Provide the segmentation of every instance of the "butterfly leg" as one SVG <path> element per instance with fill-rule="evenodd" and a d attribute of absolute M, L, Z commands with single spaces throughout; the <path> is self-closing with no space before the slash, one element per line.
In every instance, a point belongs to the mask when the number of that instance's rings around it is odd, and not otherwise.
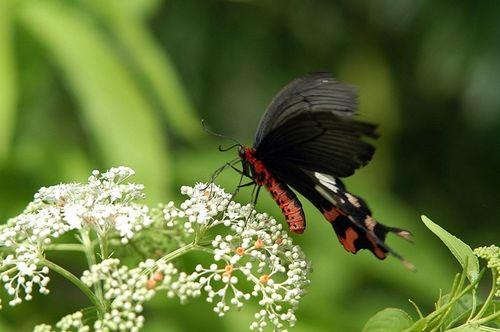
<path fill-rule="evenodd" d="M 240 170 L 233 165 L 231 164 L 229 164 L 230 167 L 238 173 L 242 175 L 244 175 L 243 171 L 241 170 Z"/>
<path fill-rule="evenodd" d="M 261 186 L 257 184 L 254 182 L 251 183 L 255 184 L 252 190 L 251 195 L 251 208 L 246 218 L 245 219 L 245 225 L 251 216 L 254 209 L 260 192 Z"/>
<path fill-rule="evenodd" d="M 227 165 L 231 166 L 230 167 L 241 175 L 237 186 L 236 187 L 230 198 L 230 201 L 232 201 L 234 197 L 238 194 L 240 189 L 254 184 L 255 183 L 253 180 L 247 183 L 243 184 L 242 183 L 245 176 L 245 173 L 235 167 L 230 163 L 226 164 Z"/>
<path fill-rule="evenodd" d="M 254 184 L 256 183 L 253 181 L 252 181 L 244 184 L 240 184 L 236 187 L 236 188 L 231 197 L 231 199 L 238 194 L 240 189 Z M 241 181 L 239 182 L 241 183 Z"/>
<path fill-rule="evenodd" d="M 257 203 L 258 197 L 260 192 L 261 186 L 257 185 L 257 190 L 256 188 L 255 194 L 252 200 L 252 205 L 255 207 Z"/>
<path fill-rule="evenodd" d="M 210 184 L 214 183 L 215 179 L 228 167 L 230 167 L 234 170 L 240 174 L 243 174 L 243 172 L 235 167 L 234 164 L 240 161 L 238 160 L 240 159 L 236 159 L 226 163 L 214 171 L 215 172 L 211 175 L 209 184 Z"/>

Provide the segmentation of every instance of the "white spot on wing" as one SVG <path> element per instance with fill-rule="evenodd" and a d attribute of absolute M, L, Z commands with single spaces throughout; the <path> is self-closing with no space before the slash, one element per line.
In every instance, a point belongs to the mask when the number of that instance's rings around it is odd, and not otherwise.
<path fill-rule="evenodd" d="M 365 225 L 370 231 L 374 231 L 374 229 L 377 223 L 374 218 L 370 216 L 366 216 L 365 221 L 364 220 Z"/>
<path fill-rule="evenodd" d="M 356 207 L 359 208 L 361 207 L 361 205 L 358 199 L 354 196 L 349 193 L 345 193 L 347 197 L 349 202 Z"/>
<path fill-rule="evenodd" d="M 331 190 L 336 193 L 338 192 L 338 189 L 335 178 L 331 176 L 321 173 L 318 172 L 314 172 L 314 176 L 318 179 L 321 184 Z"/>

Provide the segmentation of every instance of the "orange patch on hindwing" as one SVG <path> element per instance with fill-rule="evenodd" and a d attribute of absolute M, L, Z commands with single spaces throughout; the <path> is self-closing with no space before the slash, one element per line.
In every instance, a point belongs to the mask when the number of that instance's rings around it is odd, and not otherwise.
<path fill-rule="evenodd" d="M 331 223 L 333 223 L 339 215 L 343 215 L 343 213 L 339 211 L 339 210 L 335 208 L 331 208 L 330 210 L 325 210 L 323 213 L 324 217 Z"/>
<path fill-rule="evenodd" d="M 346 250 L 352 253 L 356 253 L 357 251 L 356 246 L 355 248 L 354 242 L 359 236 L 357 232 L 351 227 L 349 227 L 345 232 L 345 236 L 344 238 L 340 238 L 340 241 Z"/>
<path fill-rule="evenodd" d="M 373 238 L 369 235 L 367 237 L 373 247 L 373 253 L 380 259 L 385 259 L 386 257 L 386 253 L 378 246 Z"/>

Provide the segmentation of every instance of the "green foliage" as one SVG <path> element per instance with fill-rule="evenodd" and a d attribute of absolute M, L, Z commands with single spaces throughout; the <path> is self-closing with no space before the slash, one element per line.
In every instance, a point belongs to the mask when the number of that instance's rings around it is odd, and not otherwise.
<path fill-rule="evenodd" d="M 26 1 L 19 10 L 22 21 L 30 30 L 51 52 L 64 73 L 81 106 L 83 120 L 98 144 L 101 153 L 107 165 L 126 163 L 148 176 L 144 180 L 146 185 L 156 183 L 160 178 L 164 185 L 152 187 L 160 191 L 148 193 L 154 198 L 161 198 L 169 177 L 161 176 L 168 173 L 168 161 L 159 124 L 154 118 L 153 110 L 142 92 L 118 56 L 117 51 L 109 47 L 109 43 L 99 31 L 97 26 L 90 21 L 82 12 L 63 2 L 49 1 Z M 67 47 L 70 42 L 73 47 Z M 156 165 L 153 169 L 149 165 Z"/>
<path fill-rule="evenodd" d="M 4 162 L 7 159 L 11 144 L 14 128 L 14 121 L 16 106 L 17 89 L 16 80 L 16 76 L 14 68 L 14 45 L 12 35 L 13 27 L 12 10 L 10 1 L 1 1 L 0 4 L 0 162 Z"/>
<path fill-rule="evenodd" d="M 363 332 L 387 331 L 396 332 L 447 331 L 461 332 L 478 331 L 496 331 L 500 326 L 500 313 L 494 299 L 499 287 L 497 280 L 497 264 L 499 248 L 494 246 L 484 249 L 477 249 L 475 254 L 469 246 L 433 222 L 428 218 L 422 215 L 422 220 L 431 231 L 443 241 L 455 257 L 461 264 L 463 268 L 462 273 L 456 275 L 450 293 L 439 297 L 435 305 L 435 310 L 424 317 L 418 307 L 413 303 L 419 316 L 415 323 L 408 314 L 400 309 L 388 308 L 379 312 L 366 323 Z M 490 292 L 485 301 L 481 303 L 477 298 L 476 291 L 484 272 L 479 270 L 479 265 L 476 255 L 488 260 L 487 267 L 491 269 L 492 275 L 492 284 Z M 469 283 L 465 282 L 468 277 Z"/>
<path fill-rule="evenodd" d="M 374 316 L 370 318 L 364 327 L 362 332 L 398 332 L 403 330 L 409 327 L 414 323 L 412 318 L 404 311 L 400 309 L 394 308 L 388 308 L 379 312 Z"/>
<path fill-rule="evenodd" d="M 78 117 L 84 135 L 89 137 L 91 158 L 98 159 L 107 167 L 118 164 L 127 164 L 138 170 L 141 175 L 139 179 L 149 187 L 148 197 L 152 200 L 159 200 L 170 188 L 170 165 L 165 126 L 161 118 L 165 117 L 175 134 L 185 140 L 192 141 L 201 133 L 198 120 L 169 58 L 145 26 L 146 17 L 158 4 L 152 1 L 61 1 L 57 0 L 25 1 L 5 0 L 0 5 L 0 159 L 5 161 L 12 146 L 16 119 L 21 118 L 15 114 L 20 111 L 16 106 L 18 68 L 14 62 L 15 40 L 14 30 L 21 28 L 42 46 L 43 59 L 49 59 L 56 70 L 62 72 L 64 81 L 78 105 Z M 70 169 L 69 178 L 78 173 Z"/>
<path fill-rule="evenodd" d="M 479 263 L 477 258 L 472 250 L 469 245 L 466 244 L 462 241 L 449 233 L 441 227 L 433 222 L 425 216 L 421 216 L 422 220 L 427 227 L 437 236 L 441 239 L 458 261 L 466 272 L 470 282 L 475 282 L 478 276 L 479 272 Z"/>

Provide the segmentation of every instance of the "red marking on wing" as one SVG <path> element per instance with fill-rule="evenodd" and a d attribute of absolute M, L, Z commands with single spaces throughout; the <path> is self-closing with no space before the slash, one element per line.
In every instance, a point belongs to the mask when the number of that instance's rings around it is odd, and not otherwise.
<path fill-rule="evenodd" d="M 324 217 L 331 223 L 333 223 L 339 215 L 344 215 L 341 211 L 333 207 L 332 208 L 328 210 L 324 210 L 323 213 Z"/>
<path fill-rule="evenodd" d="M 348 252 L 355 253 L 361 249 L 366 248 L 371 250 L 378 259 L 383 259 L 388 255 L 376 242 L 372 235 L 367 232 L 363 232 L 359 229 L 347 218 L 345 213 L 333 206 L 328 209 L 323 210 L 323 214 L 333 227 L 339 240 L 343 246 Z M 375 227 L 376 221 L 370 217 L 370 224 L 366 227 L 370 226 Z M 369 247 L 365 247 L 368 243 Z"/>
<path fill-rule="evenodd" d="M 346 250 L 352 253 L 356 253 L 357 252 L 357 248 L 355 246 L 354 242 L 359 236 L 357 232 L 352 228 L 348 228 L 345 233 L 345 238 L 339 238 L 342 244 Z"/>
<path fill-rule="evenodd" d="M 372 250 L 371 250 L 375 255 L 377 258 L 381 259 L 385 259 L 387 255 L 387 253 L 382 250 L 376 243 L 372 236 L 368 235 L 367 237 L 370 242 L 372 245 Z"/>

